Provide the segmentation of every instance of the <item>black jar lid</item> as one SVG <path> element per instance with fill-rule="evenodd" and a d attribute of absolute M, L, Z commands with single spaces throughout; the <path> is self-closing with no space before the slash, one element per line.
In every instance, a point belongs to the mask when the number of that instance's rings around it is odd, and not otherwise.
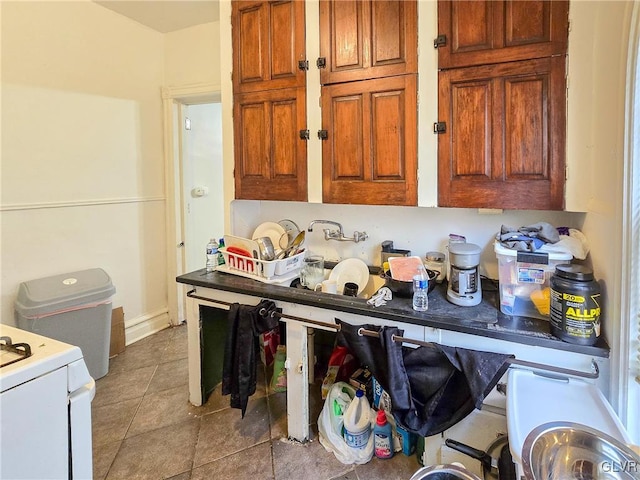
<path fill-rule="evenodd" d="M 572 280 L 581 281 L 585 282 L 594 280 L 594 278 L 592 270 L 582 265 L 574 264 L 561 264 L 556 266 L 555 273 L 560 277 Z"/>

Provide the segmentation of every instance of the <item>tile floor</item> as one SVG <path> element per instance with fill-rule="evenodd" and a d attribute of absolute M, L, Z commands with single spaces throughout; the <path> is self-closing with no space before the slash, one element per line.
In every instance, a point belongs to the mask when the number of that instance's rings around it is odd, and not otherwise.
<path fill-rule="evenodd" d="M 265 370 L 260 363 L 258 391 L 252 396 L 244 420 L 239 410 L 229 408 L 229 397 L 220 395 L 219 386 L 204 406 L 195 407 L 188 403 L 186 325 L 166 329 L 127 347 L 125 352 L 110 360 L 109 374 L 97 381 L 96 395 L 92 405 L 94 479 L 216 479 L 329 480 L 333 479 L 352 480 L 408 480 L 420 466 L 415 457 L 398 454 L 389 460 L 372 459 L 367 465 L 343 465 L 318 442 L 315 423 L 322 407 L 319 383 L 310 388 L 313 439 L 304 445 L 287 441 L 286 393 L 273 393 L 268 390 Z"/>

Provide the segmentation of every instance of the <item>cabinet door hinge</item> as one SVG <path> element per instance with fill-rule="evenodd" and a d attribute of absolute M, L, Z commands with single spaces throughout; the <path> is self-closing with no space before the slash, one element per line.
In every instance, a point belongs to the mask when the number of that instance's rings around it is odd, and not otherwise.
<path fill-rule="evenodd" d="M 310 132 L 307 128 L 306 130 L 301 130 L 299 131 L 299 135 L 300 139 L 305 140 L 309 140 L 310 138 Z"/>
<path fill-rule="evenodd" d="M 328 139 L 328 131 L 324 129 L 320 130 L 318 130 L 318 138 L 322 140 L 324 140 Z"/>
<path fill-rule="evenodd" d="M 324 57 L 319 57 L 316 62 L 317 68 L 321 69 L 322 68 L 326 68 L 326 58 Z"/>
<path fill-rule="evenodd" d="M 436 134 L 441 134 L 446 132 L 446 122 L 435 122 L 433 126 L 433 132 Z"/>
<path fill-rule="evenodd" d="M 445 46 L 447 41 L 446 36 L 447 35 L 438 35 L 434 40 L 434 48 L 438 48 L 442 46 Z"/>
<path fill-rule="evenodd" d="M 302 71 L 308 71 L 309 69 L 309 64 L 308 60 L 299 60 L 298 63 L 298 69 Z"/>

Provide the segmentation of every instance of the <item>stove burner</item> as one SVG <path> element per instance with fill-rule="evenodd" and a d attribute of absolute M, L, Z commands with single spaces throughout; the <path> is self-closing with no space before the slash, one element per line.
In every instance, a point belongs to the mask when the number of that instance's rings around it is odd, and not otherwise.
<path fill-rule="evenodd" d="M 0 368 L 17 362 L 26 359 L 32 355 L 30 345 L 26 343 L 19 343 L 13 344 L 11 337 L 3 336 L 0 339 Z"/>

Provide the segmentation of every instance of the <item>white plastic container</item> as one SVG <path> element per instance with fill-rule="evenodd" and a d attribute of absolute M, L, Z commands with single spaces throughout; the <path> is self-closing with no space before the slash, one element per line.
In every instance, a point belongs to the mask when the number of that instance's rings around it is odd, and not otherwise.
<path fill-rule="evenodd" d="M 495 242 L 494 247 L 498 261 L 499 277 L 500 309 L 502 313 L 509 315 L 549 319 L 549 293 L 550 279 L 555 270 L 556 265 L 572 262 L 573 256 L 568 253 L 521 252 L 503 247 L 499 242 Z"/>
<path fill-rule="evenodd" d="M 369 440 L 371 429 L 371 423 L 370 414 L 371 410 L 370 405 L 362 390 L 357 390 L 356 395 L 350 403 L 343 417 L 344 423 L 344 435 L 345 441 L 349 447 L 356 448 L 363 448 L 367 446 Z"/>

